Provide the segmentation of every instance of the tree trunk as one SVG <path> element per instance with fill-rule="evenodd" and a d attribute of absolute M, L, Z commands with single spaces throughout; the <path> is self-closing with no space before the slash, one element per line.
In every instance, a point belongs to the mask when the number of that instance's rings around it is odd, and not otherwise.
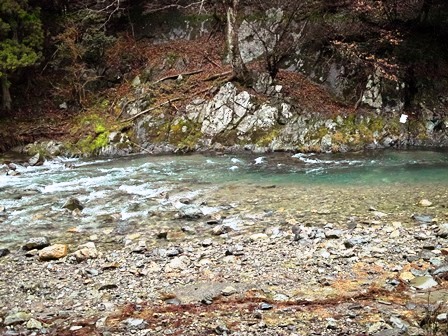
<path fill-rule="evenodd" d="M 9 85 L 6 74 L 1 77 L 2 97 L 2 109 L 4 109 L 8 111 L 11 110 L 11 106 L 12 100 L 9 89 Z"/>
<path fill-rule="evenodd" d="M 232 0 L 232 5 L 228 7 L 227 12 L 227 39 L 228 49 L 230 57 L 230 61 L 232 66 L 234 79 L 246 84 L 250 83 L 250 75 L 248 70 L 242 59 L 239 47 L 239 41 L 238 36 L 239 24 L 237 18 L 237 13 L 239 2 L 239 0 Z"/>

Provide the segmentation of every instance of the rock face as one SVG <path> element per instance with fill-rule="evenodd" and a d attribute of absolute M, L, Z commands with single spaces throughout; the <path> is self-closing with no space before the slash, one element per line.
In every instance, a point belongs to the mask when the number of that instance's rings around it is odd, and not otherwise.
<path fill-rule="evenodd" d="M 39 252 L 39 259 L 42 261 L 56 260 L 62 258 L 66 256 L 68 252 L 68 248 L 67 245 L 63 244 L 57 244 L 46 247 Z"/>
<path fill-rule="evenodd" d="M 394 146 L 432 144 L 431 140 L 436 133 L 432 134 L 428 131 L 417 139 L 409 136 L 412 134 L 421 134 L 422 125 L 418 123 L 413 124 L 414 129 L 399 123 L 399 115 L 390 114 L 387 118 L 374 113 L 362 115 L 329 117 L 322 115 L 317 111 L 308 111 L 282 97 L 281 87 L 275 86 L 268 74 L 261 74 L 254 88 L 271 97 L 262 102 L 247 91 L 239 91 L 233 83 L 225 83 L 210 100 L 196 99 L 186 106 L 186 113 L 176 117 L 168 126 L 164 114 L 144 116 L 136 122 L 134 133 L 142 147 L 154 153 L 175 151 L 180 148 L 190 150 L 205 150 L 229 147 L 233 149 L 249 149 L 255 151 L 281 151 L 286 150 L 327 152 L 382 148 Z M 440 145 L 448 144 L 448 131 L 440 130 L 437 134 L 437 140 Z M 380 97 L 372 98 L 376 91 L 364 99 L 376 106 Z M 127 111 L 129 115 L 139 113 L 143 108 Z"/>

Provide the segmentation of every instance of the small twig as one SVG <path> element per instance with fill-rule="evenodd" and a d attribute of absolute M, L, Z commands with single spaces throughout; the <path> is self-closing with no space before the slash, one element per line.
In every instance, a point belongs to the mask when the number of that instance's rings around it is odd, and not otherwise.
<path fill-rule="evenodd" d="M 137 114 L 131 117 L 121 121 L 122 123 L 134 120 L 135 119 L 142 115 L 154 110 L 160 107 L 167 105 L 171 105 L 172 103 L 173 102 L 178 101 L 182 99 L 181 97 L 177 97 L 172 99 L 171 99 L 162 103 L 157 106 L 144 110 Z"/>
<path fill-rule="evenodd" d="M 175 79 L 179 77 L 180 76 L 187 76 L 197 74 L 203 72 L 204 70 L 200 69 L 202 70 L 197 70 L 189 72 L 172 75 L 167 76 L 160 79 L 154 82 L 153 84 L 156 84 L 169 79 Z"/>

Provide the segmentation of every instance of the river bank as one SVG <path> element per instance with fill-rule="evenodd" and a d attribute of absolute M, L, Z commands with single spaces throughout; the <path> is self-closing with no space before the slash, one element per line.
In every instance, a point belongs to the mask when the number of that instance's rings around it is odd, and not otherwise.
<path fill-rule="evenodd" d="M 11 177 L 28 185 L 32 174 L 41 174 L 42 180 L 24 191 L 41 186 L 40 193 L 21 196 L 31 210 L 34 196 L 42 209 L 16 218 L 16 241 L 7 245 L 8 253 L 0 258 L 1 332 L 6 335 L 198 335 L 205 334 L 260 335 L 425 335 L 446 325 L 446 310 L 442 307 L 436 310 L 438 301 L 446 301 L 446 262 L 448 229 L 447 188 L 443 179 L 408 178 L 408 183 L 396 179 L 403 171 L 393 177 L 385 175 L 382 183 L 365 180 L 366 171 L 375 172 L 374 166 L 353 175 L 352 183 L 331 171 L 304 173 L 302 183 L 272 168 L 290 162 L 267 156 L 261 165 L 256 163 L 257 157 L 232 157 L 186 158 L 173 166 L 172 158 L 132 159 L 83 165 L 74 161 L 75 168 L 54 167 L 60 176 L 38 170 L 24 170 L 20 176 Z M 55 260 L 43 261 L 41 244 L 36 251 L 26 241 L 44 235 L 49 239 L 44 245 L 67 244 L 67 255 Z M 97 179 L 106 176 L 119 185 L 132 185 L 121 181 L 118 172 L 133 183 L 133 189 L 115 187 L 104 181 L 102 194 L 88 186 L 98 185 Z M 208 169 L 209 174 L 204 180 L 186 172 L 203 172 L 208 160 L 223 164 L 223 170 Z M 85 208 L 70 210 L 61 208 L 69 196 L 77 196 Z M 13 203 L 7 203 L 1 215 L 4 231 L 7 218 L 17 215 Z M 413 154 L 423 166 L 435 161 Z M 333 164 L 325 157 L 327 166 L 340 167 L 344 158 Z M 324 177 L 331 172 L 333 181 L 341 181 L 332 185 Z M 317 168 L 302 162 L 307 172 Z M 58 196 L 45 195 L 51 188 Z M 165 179 L 169 177 L 179 182 L 171 184 Z M 100 214 L 98 204 L 109 214 Z M 142 175 L 152 182 L 145 185 Z M 323 161 L 324 157 L 305 158 Z M 86 175 L 84 180 L 74 173 Z M 293 160 L 295 169 L 301 166 Z M 3 199 L 14 198 L 12 193 Z"/>

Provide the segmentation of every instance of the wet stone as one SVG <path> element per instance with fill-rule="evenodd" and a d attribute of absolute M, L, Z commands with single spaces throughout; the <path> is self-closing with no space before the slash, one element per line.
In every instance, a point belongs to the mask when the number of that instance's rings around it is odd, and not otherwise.
<path fill-rule="evenodd" d="M 9 253 L 10 255 L 10 250 L 6 248 L 0 248 L 0 257 L 3 257 L 8 255 Z"/>
<path fill-rule="evenodd" d="M 179 217 L 182 218 L 190 220 L 194 220 L 199 218 L 203 216 L 203 213 L 201 209 L 196 205 L 185 205 L 179 209 Z"/>
<path fill-rule="evenodd" d="M 66 201 L 62 207 L 62 208 L 67 209 L 71 211 L 78 210 L 82 210 L 85 208 L 77 198 L 71 197 Z"/>

